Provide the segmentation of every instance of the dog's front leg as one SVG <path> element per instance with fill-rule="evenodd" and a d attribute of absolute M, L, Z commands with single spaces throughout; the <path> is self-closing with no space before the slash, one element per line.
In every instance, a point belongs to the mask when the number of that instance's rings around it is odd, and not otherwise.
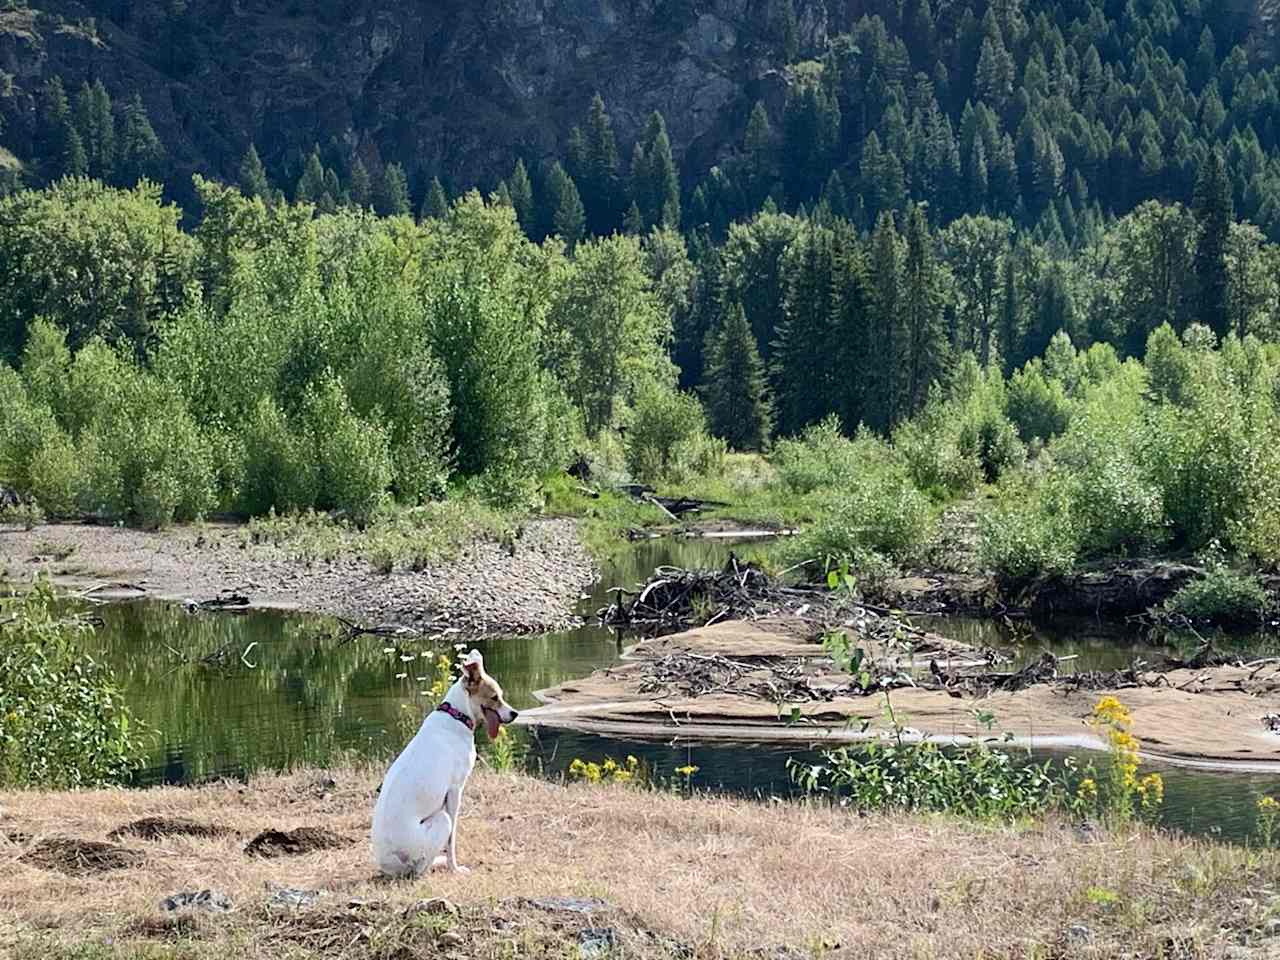
<path fill-rule="evenodd" d="M 451 819 L 451 828 L 448 839 L 446 861 L 446 866 L 449 871 L 466 874 L 470 872 L 469 869 L 458 864 L 456 856 L 456 837 L 458 821 L 458 816 L 461 804 L 463 786 L 459 786 L 448 791 L 445 802 L 445 809 Z"/>

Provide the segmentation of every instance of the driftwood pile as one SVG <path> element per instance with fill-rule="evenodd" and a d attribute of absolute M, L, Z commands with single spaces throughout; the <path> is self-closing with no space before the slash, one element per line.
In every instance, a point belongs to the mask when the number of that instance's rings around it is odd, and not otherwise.
<path fill-rule="evenodd" d="M 713 694 L 744 696 L 774 703 L 803 703 L 817 701 L 829 701 L 851 689 L 849 685 L 816 684 L 817 677 L 807 671 L 801 658 L 732 658 L 723 656 L 677 653 L 654 659 L 646 664 L 645 674 L 639 685 L 639 692 L 655 696 L 676 696 L 691 698 Z"/>
<path fill-rule="evenodd" d="M 784 586 L 753 563 L 742 562 L 732 552 L 721 570 L 689 570 L 673 567 L 659 567 L 652 578 L 637 591 L 617 587 L 613 589 L 614 601 L 597 612 L 598 620 L 605 625 L 638 628 L 651 631 L 709 625 L 724 620 L 747 620 L 779 615 L 805 616 L 830 610 L 831 598 L 825 590 Z"/>

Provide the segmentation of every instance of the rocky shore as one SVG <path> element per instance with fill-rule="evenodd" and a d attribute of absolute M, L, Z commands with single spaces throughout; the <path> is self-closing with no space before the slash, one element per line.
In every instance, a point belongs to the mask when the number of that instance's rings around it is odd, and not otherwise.
<path fill-rule="evenodd" d="M 212 524 L 154 532 L 115 527 L 69 524 L 40 525 L 31 530 L 0 526 L 0 577 L 19 587 L 38 572 L 46 572 L 58 586 L 77 592 L 93 591 L 95 597 L 156 599 L 196 603 L 230 594 L 247 598 L 249 606 L 286 608 L 340 616 L 364 626 L 394 626 L 425 633 L 453 629 L 465 635 L 538 633 L 574 625 L 576 604 L 597 574 L 569 519 L 546 519 L 527 522 L 519 536 L 505 543 L 476 538 L 456 555 L 418 570 L 400 569 L 384 574 L 357 553 L 342 553 L 331 560 L 302 559 L 286 545 L 250 542 L 235 524 Z"/>

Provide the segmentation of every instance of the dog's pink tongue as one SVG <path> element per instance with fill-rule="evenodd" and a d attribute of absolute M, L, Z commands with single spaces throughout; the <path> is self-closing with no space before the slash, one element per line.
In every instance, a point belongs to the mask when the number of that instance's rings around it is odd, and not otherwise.
<path fill-rule="evenodd" d="M 484 713 L 488 735 L 491 740 L 496 738 L 499 732 L 499 718 L 496 712 L 486 709 Z"/>

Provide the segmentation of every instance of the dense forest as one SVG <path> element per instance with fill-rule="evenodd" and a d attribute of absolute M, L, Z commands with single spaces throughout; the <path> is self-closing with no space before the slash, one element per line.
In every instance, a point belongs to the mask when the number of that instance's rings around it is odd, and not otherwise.
<path fill-rule="evenodd" d="M 1250 19 L 1196 4 L 930 6 L 928 0 L 855 12 L 815 58 L 801 60 L 791 2 L 775 0 L 763 21 L 788 82 L 780 104 L 754 103 L 720 164 L 682 170 L 663 115 L 652 113 L 627 153 L 603 96 L 593 97 L 554 157 L 507 157 L 507 175 L 469 191 L 456 174 L 391 160 L 378 169 L 319 145 L 295 164 L 265 163 L 252 143 L 222 177 L 194 176 L 186 206 L 139 95 L 118 104 L 100 81 L 68 91 L 55 76 L 41 88 L 32 156 L 14 166 L 0 216 L 0 479 L 53 515 L 93 514 L 153 525 L 211 514 L 338 508 L 363 523 L 393 502 L 415 505 L 455 491 L 509 504 L 533 504 L 538 486 L 583 454 L 601 475 L 673 480 L 724 474 L 727 450 L 769 452 L 775 474 L 752 494 L 809 503 L 810 548 L 869 564 L 915 560 L 941 507 L 993 484 L 1000 504 L 983 530 L 987 564 L 1014 577 L 1067 566 L 1083 557 L 1156 550 L 1218 550 L 1273 563 L 1280 553 L 1271 507 L 1278 483 L 1280 288 L 1276 73 Z"/>

